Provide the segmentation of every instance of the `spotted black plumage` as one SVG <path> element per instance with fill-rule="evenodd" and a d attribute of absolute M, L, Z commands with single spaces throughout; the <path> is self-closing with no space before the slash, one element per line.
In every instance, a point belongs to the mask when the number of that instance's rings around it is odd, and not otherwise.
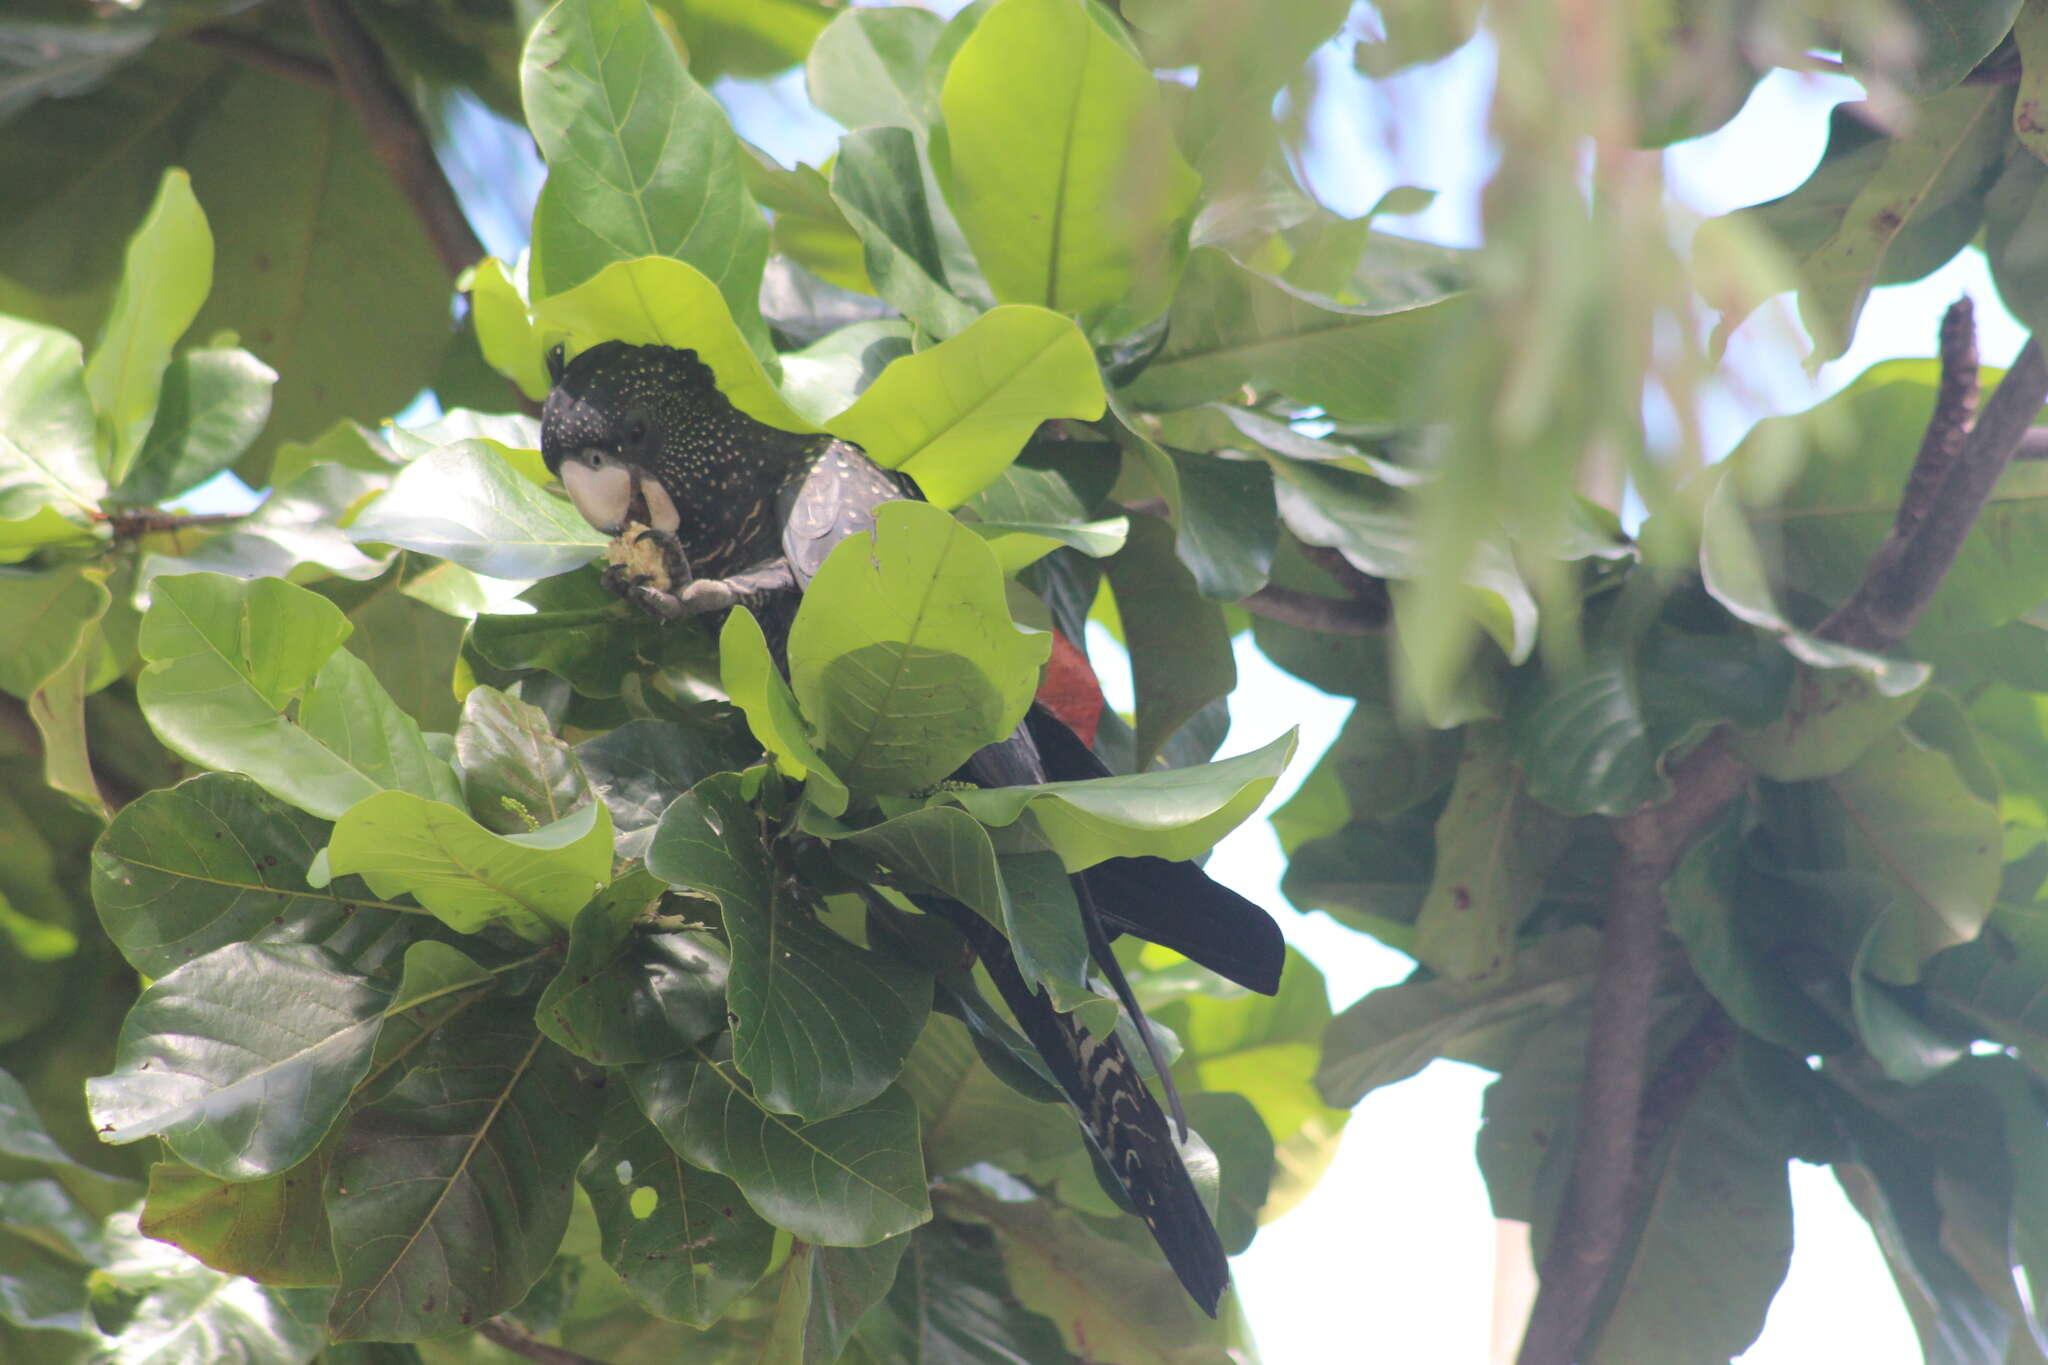
<path fill-rule="evenodd" d="M 880 504 L 918 494 L 907 480 L 881 469 L 847 442 L 781 431 L 741 413 L 717 390 L 711 371 L 691 351 L 604 343 L 557 370 L 542 421 L 543 457 L 593 524 L 633 543 L 617 553 L 606 583 L 657 615 L 672 617 L 718 611 L 743 600 L 756 608 L 774 644 L 803 590 L 838 541 L 872 527 Z M 1174 1129 L 1118 1037 L 1095 1038 L 1025 981 L 1002 934 L 968 907 L 940 897 L 920 896 L 919 906 L 952 922 L 974 946 L 1012 1013 L 1072 1105 L 1090 1144 L 1153 1235 L 1191 1297 L 1212 1315 L 1229 1277 L 1223 1248 L 1179 1154 Z M 1119 931 L 1164 944 L 1252 990 L 1274 993 L 1284 952 L 1278 928 L 1264 910 L 1214 882 L 1194 864 L 1150 858 L 1112 858 L 1073 876 L 1073 885 L 1095 963 L 1125 1006 L 1180 1116 L 1166 1066 L 1108 941 Z M 975 754 L 957 776 L 986 787 L 1106 776 L 1097 756 L 1049 712 L 1035 706 L 1014 735 Z M 656 565 L 640 552 L 650 539 L 663 550 Z"/>

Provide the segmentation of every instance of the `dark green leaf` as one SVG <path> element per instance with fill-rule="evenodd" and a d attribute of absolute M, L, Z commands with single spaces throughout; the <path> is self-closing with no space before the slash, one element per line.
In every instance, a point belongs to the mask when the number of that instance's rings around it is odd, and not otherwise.
<path fill-rule="evenodd" d="M 777 1313 L 763 1357 L 764 1365 L 826 1365 L 839 1359 L 857 1322 L 883 1297 L 893 1283 L 909 1237 L 901 1235 L 870 1246 L 854 1248 L 796 1245 L 785 1265 Z"/>
<path fill-rule="evenodd" d="M 761 841 L 759 818 L 739 794 L 739 777 L 728 774 L 709 779 L 670 807 L 648 853 L 649 871 L 675 885 L 708 893 L 719 901 L 733 957 L 729 985 L 734 1059 L 765 1109 L 819 1120 L 875 1100 L 896 1078 L 930 1008 L 926 975 L 889 957 L 856 948 L 814 918 L 808 907 L 793 900 Z"/>
<path fill-rule="evenodd" d="M 256 439 L 270 415 L 272 389 L 278 378 L 275 371 L 247 351 L 236 348 L 186 350 L 172 359 L 164 373 L 155 415 L 129 474 L 109 495 L 112 501 L 131 504 L 153 504 L 193 487 L 234 464 Z"/>
<path fill-rule="evenodd" d="M 228 1182 L 181 1163 L 159 1162 L 151 1166 L 148 1198 L 141 1213 L 141 1229 L 147 1236 L 175 1245 L 215 1269 L 277 1286 L 334 1285 L 337 1273 L 322 1194 L 330 1150 L 325 1146 L 312 1157 L 285 1171 L 259 1180 Z"/>
<path fill-rule="evenodd" d="M 353 1088 L 367 1070 L 390 990 L 348 970 L 330 951 L 310 945 L 230 944 L 173 971 L 146 990 L 124 1023 L 115 1072 L 88 1082 L 88 1101 L 104 1139 L 118 1144 L 160 1134 L 183 1161 L 224 1179 L 251 1179 L 281 1172 L 310 1156 L 338 1117 Z"/>
<path fill-rule="evenodd" d="M 499 833 L 519 833 L 558 821 L 594 798 L 589 783 L 570 748 L 554 734 L 545 714 L 537 708 L 488 686 L 477 686 L 464 699 L 461 723 L 455 733 L 456 759 L 469 809 L 485 827 Z"/>
<path fill-rule="evenodd" d="M 761 1278 L 770 1260 L 776 1231 L 753 1211 L 733 1182 L 711 1172 L 686 1166 L 641 1113 L 624 1086 L 614 1086 L 596 1145 L 577 1172 L 602 1230 L 604 1259 L 620 1274 L 630 1295 L 648 1311 L 662 1318 L 706 1328 Z"/>
<path fill-rule="evenodd" d="M 652 931 L 637 921 L 663 887 L 649 875 L 635 871 L 592 900 L 575 919 L 561 971 L 547 987 L 535 1011 L 539 1026 L 549 1037 L 583 1058 L 606 1066 L 660 1060 L 725 1028 L 729 952 L 724 942 L 710 933 L 695 931 Z"/>
<path fill-rule="evenodd" d="M 1068 1365 L 1070 1359 L 1052 1322 L 1021 1306 L 1009 1288 L 1000 1257 L 973 1225 L 940 1219 L 912 1233 L 893 1286 L 884 1301 L 856 1325 L 854 1342 L 874 1360 L 914 1365 L 1015 1365 L 1019 1360 L 1041 1365 Z"/>
<path fill-rule="evenodd" d="M 488 663 L 507 670 L 544 669 L 569 681 L 583 696 L 618 697 L 627 676 L 652 660 L 703 639 L 693 630 L 669 627 L 626 606 L 602 588 L 597 570 L 587 569 L 544 581 L 523 593 L 519 604 L 534 610 L 479 615 L 472 628 L 470 642 Z"/>
<path fill-rule="evenodd" d="M 418 1340 L 480 1322 L 519 1303 L 553 1258 L 570 1214 L 573 1174 L 594 1139 L 600 1107 L 594 1092 L 577 1079 L 573 1059 L 534 1032 L 526 1010 L 508 1006 L 471 1009 L 436 1031 L 414 1052 L 402 1081 L 375 1103 L 356 1112 L 343 1130 L 327 1179 L 325 1196 L 342 1278 L 326 1323 L 334 1339 Z"/>
<path fill-rule="evenodd" d="M 562 0 L 535 27 L 523 57 L 522 84 L 528 121 L 551 170 L 535 211 L 532 271 L 536 296 L 558 294 L 591 278 L 612 261 L 666 255 L 691 263 L 715 280 L 739 328 L 759 350 L 767 349 L 757 301 L 769 230 L 742 182 L 740 146 L 716 100 L 690 77 L 668 36 L 643 0 Z"/>
<path fill-rule="evenodd" d="M 739 771 L 759 756 L 729 708 L 697 708 L 683 723 L 638 719 L 582 743 L 574 752 L 595 790 L 611 811 L 622 854 L 641 857 L 661 814 L 676 798 L 716 771 Z"/>
<path fill-rule="evenodd" d="M 730 1177 L 761 1216 L 804 1240 L 826 1245 L 869 1246 L 930 1219 L 914 1104 L 903 1090 L 895 1086 L 858 1108 L 816 1122 L 804 1122 L 762 1109 L 722 1051 L 699 1046 L 684 1056 L 631 1069 L 628 1074 L 641 1108 L 684 1160 Z"/>
<path fill-rule="evenodd" d="M 1236 669 L 1221 609 L 1202 595 L 1196 579 L 1174 553 L 1170 529 L 1156 517 L 1135 517 L 1125 548 L 1107 562 L 1107 570 L 1131 661 L 1137 709 L 1136 759 L 1140 771 L 1152 764 L 1171 734 L 1212 700 L 1228 693 L 1236 683 Z"/>
<path fill-rule="evenodd" d="M 943 338 L 963 331 L 975 320 L 976 310 L 948 290 L 939 241 L 926 205 L 924 169 L 915 138 L 906 126 L 863 128 L 844 137 L 832 173 L 832 197 L 862 240 L 865 271 L 877 294 L 931 334 Z"/>

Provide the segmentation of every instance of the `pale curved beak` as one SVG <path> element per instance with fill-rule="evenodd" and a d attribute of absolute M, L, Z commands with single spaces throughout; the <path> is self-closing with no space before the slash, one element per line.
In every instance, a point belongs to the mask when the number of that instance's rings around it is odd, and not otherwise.
<path fill-rule="evenodd" d="M 626 466 L 613 462 L 600 469 L 592 467 L 579 458 L 572 457 L 562 462 L 560 474 L 565 490 L 581 515 L 597 530 L 615 535 L 625 528 L 633 501 L 634 481 L 632 473 Z"/>

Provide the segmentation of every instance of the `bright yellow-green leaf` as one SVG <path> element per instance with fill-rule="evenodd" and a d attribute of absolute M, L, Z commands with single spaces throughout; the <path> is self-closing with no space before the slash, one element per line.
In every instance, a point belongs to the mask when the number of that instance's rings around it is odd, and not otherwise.
<path fill-rule="evenodd" d="M 528 306 L 505 263 L 492 256 L 475 265 L 468 280 L 478 344 L 487 363 L 514 381 L 529 398 L 541 400 L 549 387 L 543 347 L 529 315 Z"/>
<path fill-rule="evenodd" d="M 733 703 L 741 708 L 756 739 L 775 757 L 779 769 L 791 777 L 813 781 L 813 798 L 827 814 L 843 814 L 849 797 L 845 787 L 815 750 L 786 682 L 776 668 L 757 620 L 744 606 L 732 610 L 720 634 L 719 656 L 722 684 Z"/>

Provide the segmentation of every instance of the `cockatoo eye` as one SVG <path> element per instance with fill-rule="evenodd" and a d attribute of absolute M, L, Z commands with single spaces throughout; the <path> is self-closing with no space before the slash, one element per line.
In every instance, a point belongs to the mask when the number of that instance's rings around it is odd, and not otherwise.
<path fill-rule="evenodd" d="M 643 422 L 635 421 L 631 426 L 628 432 L 628 441 L 636 444 L 644 440 L 646 433 L 646 428 Z"/>

